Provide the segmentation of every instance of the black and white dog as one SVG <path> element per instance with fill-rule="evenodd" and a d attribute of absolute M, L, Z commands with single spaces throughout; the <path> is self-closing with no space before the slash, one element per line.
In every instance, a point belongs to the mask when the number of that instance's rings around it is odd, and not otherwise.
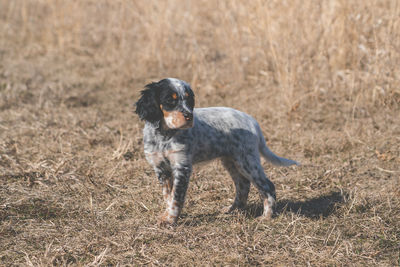
<path fill-rule="evenodd" d="M 266 176 L 260 162 L 260 153 L 268 160 L 274 164 L 282 166 L 299 165 L 296 161 L 280 157 L 271 152 L 268 148 L 259 125 L 255 119 L 248 115 L 235 109 L 224 107 L 198 108 L 194 109 L 195 101 L 193 92 L 187 82 L 173 78 L 169 78 L 146 85 L 136 105 L 136 112 L 145 123 L 144 132 L 144 150 L 147 161 L 153 166 L 158 179 L 162 185 L 163 196 L 167 207 L 160 220 L 160 224 L 175 224 L 180 214 L 184 203 L 193 164 L 217 158 L 221 158 L 223 164 L 230 174 L 236 187 L 236 196 L 234 202 L 228 211 L 243 209 L 246 205 L 251 182 L 258 189 L 264 205 L 263 217 L 268 218 L 272 216 L 276 197 L 274 184 Z"/>

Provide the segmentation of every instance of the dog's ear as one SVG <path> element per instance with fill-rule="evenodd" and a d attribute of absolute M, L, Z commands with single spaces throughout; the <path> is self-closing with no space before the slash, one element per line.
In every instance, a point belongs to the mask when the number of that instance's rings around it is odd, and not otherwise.
<path fill-rule="evenodd" d="M 140 99 L 136 103 L 136 108 L 135 113 L 138 114 L 139 118 L 142 120 L 148 121 L 153 123 L 161 120 L 162 116 L 162 111 L 160 110 L 158 96 L 159 98 L 159 88 L 157 83 L 150 83 L 145 86 L 145 90 L 142 90 Z"/>

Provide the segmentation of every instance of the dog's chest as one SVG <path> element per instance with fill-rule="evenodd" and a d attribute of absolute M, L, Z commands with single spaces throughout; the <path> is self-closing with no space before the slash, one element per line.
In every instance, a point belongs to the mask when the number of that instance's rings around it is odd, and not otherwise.
<path fill-rule="evenodd" d="M 183 132 L 170 137 L 163 135 L 153 127 L 149 124 L 146 124 L 143 132 L 143 136 L 144 150 L 147 161 L 152 165 L 156 167 L 161 164 L 174 165 L 178 164 L 186 159 L 188 155 L 188 151 L 187 139 L 189 138 L 187 132 Z"/>
<path fill-rule="evenodd" d="M 161 142 L 157 143 L 152 141 L 150 142 L 144 142 L 144 150 L 146 158 L 149 163 L 154 166 L 158 166 L 163 163 L 167 163 L 169 165 L 173 163 L 177 162 L 178 157 L 184 150 L 184 146 L 173 142 Z"/>

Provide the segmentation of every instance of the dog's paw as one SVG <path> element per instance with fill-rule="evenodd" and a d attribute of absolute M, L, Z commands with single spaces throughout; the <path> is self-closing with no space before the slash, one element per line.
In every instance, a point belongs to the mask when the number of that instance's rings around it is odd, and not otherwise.
<path fill-rule="evenodd" d="M 169 227 L 176 226 L 176 224 L 177 218 L 175 217 L 170 216 L 167 212 L 164 212 L 160 217 L 158 221 L 159 228 L 160 227 Z"/>
<path fill-rule="evenodd" d="M 259 215 L 260 220 L 264 221 L 268 221 L 272 220 L 273 216 L 273 212 L 272 211 L 270 212 L 265 213 L 265 211 L 260 217 Z"/>
<path fill-rule="evenodd" d="M 260 217 L 263 217 L 264 220 L 269 220 L 273 217 L 274 213 L 275 205 L 275 201 L 276 197 L 274 193 L 268 196 L 268 197 L 264 199 L 264 208 L 263 215 Z"/>

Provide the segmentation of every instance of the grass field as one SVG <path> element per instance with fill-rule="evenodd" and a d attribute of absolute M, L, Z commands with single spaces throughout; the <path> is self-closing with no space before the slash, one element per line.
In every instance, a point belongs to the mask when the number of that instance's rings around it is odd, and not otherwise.
<path fill-rule="evenodd" d="M 400 2 L 396 0 L 246 1 L 167 0 L 163 1 L 100 1 L 0 0 L 0 265 L 41 266 L 185 265 L 272 266 L 400 266 Z M 250 196 L 248 210 L 244 213 L 226 215 L 221 210 L 230 204 L 235 196 L 233 182 L 218 160 L 195 167 L 182 216 L 176 228 L 159 228 L 156 221 L 163 208 L 161 189 L 143 154 L 141 129 L 143 125 L 133 112 L 133 105 L 145 84 L 166 77 L 177 77 L 191 83 L 196 95 L 196 106 L 229 106 L 247 112 L 258 120 L 271 150 L 278 154 L 302 162 L 300 167 L 279 168 L 263 162 L 266 173 L 277 186 L 277 215 L 270 221 L 260 220 L 261 204 L 253 187 Z"/>

